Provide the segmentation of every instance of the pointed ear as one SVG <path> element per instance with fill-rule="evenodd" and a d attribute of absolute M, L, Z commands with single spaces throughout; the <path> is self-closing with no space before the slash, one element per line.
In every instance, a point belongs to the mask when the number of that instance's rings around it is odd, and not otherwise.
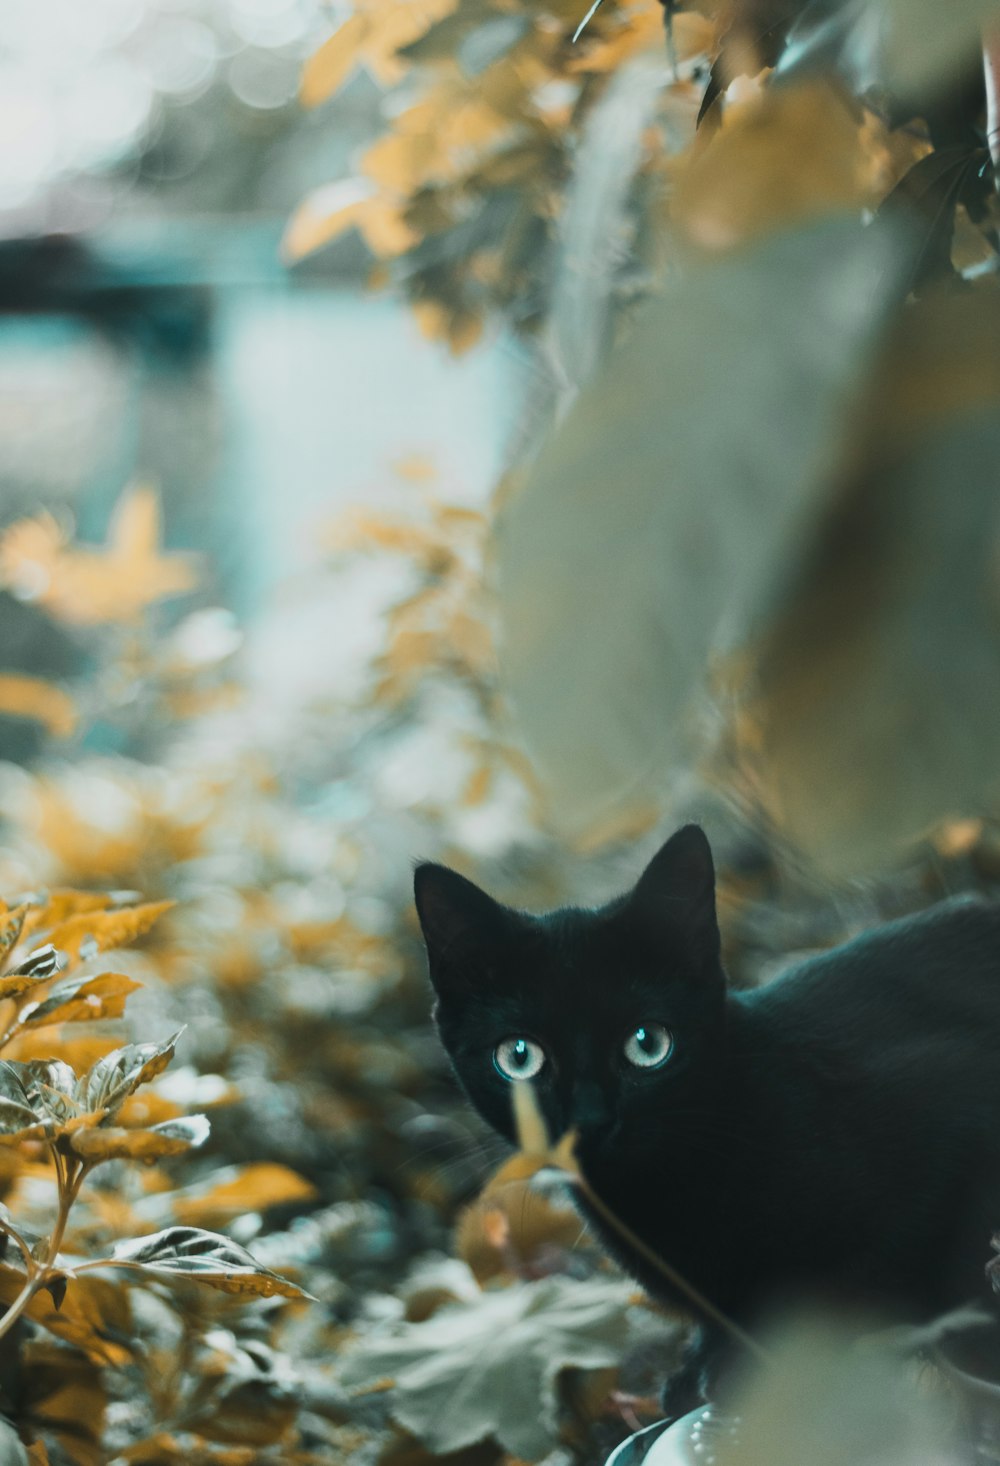
<path fill-rule="evenodd" d="M 415 903 L 428 954 L 430 975 L 435 988 L 453 987 L 491 967 L 505 928 L 506 909 L 470 881 L 449 868 L 432 863 L 418 865 L 414 874 Z"/>
<path fill-rule="evenodd" d="M 680 932 L 688 937 L 692 951 L 703 957 L 718 957 L 720 944 L 715 905 L 715 874 L 710 845 L 702 829 L 690 823 L 675 833 L 652 859 L 628 899 L 628 910 L 651 932 L 668 931 L 675 937 Z"/>

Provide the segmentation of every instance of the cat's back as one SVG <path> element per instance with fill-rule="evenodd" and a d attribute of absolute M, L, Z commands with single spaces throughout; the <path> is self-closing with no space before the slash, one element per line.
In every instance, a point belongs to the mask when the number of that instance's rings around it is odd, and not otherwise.
<path fill-rule="evenodd" d="M 891 1046 L 920 1035 L 945 1041 L 949 1035 L 968 1041 L 977 1033 L 1000 1040 L 1000 902 L 977 897 L 960 897 L 868 930 L 843 944 L 798 962 L 769 984 L 741 997 L 750 1017 L 784 1029 L 801 1043 L 832 1041 Z"/>

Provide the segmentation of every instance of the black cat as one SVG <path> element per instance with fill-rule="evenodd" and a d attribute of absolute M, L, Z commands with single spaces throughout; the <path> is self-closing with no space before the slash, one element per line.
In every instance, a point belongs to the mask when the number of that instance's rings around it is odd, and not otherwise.
<path fill-rule="evenodd" d="M 566 908 L 535 917 L 503 906 L 442 865 L 422 864 L 415 873 L 416 903 L 426 942 L 440 1034 L 469 1099 L 492 1126 L 513 1141 L 511 1086 L 531 1082 L 553 1137 L 576 1128 L 580 1166 L 593 1191 L 641 1239 L 732 1320 L 749 1330 L 775 1305 L 809 1300 L 889 1321 L 921 1320 L 989 1294 L 984 1274 L 992 1231 L 1000 1229 L 1000 906 L 962 899 L 884 926 L 802 963 L 769 985 L 750 992 L 729 991 L 721 964 L 710 847 L 700 828 L 688 825 L 667 841 L 630 892 L 596 910 Z M 599 1219 L 591 1218 L 608 1249 L 654 1296 L 688 1306 L 656 1270 Z M 709 1328 L 698 1364 L 712 1359 L 722 1339 Z"/>

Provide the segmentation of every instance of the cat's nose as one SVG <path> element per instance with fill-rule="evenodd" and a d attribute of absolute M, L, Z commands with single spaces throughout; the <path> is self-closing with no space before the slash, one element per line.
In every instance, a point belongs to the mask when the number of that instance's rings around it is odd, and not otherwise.
<path fill-rule="evenodd" d="M 594 1128 L 608 1123 L 611 1117 L 610 1110 L 601 1087 L 595 1081 L 581 1081 L 574 1087 L 571 1108 L 572 1123 L 574 1128 L 583 1129 Z"/>

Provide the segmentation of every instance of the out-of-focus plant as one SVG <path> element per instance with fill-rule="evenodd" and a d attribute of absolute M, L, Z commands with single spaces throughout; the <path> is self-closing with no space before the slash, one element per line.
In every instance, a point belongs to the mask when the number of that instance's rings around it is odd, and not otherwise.
<path fill-rule="evenodd" d="M 193 593 L 199 581 L 198 556 L 164 549 L 160 497 L 149 484 L 125 488 L 114 508 L 104 546 L 77 543 L 71 519 L 46 512 L 8 524 L 0 533 L 0 587 L 62 627 L 97 664 L 97 676 L 82 674 L 71 688 L 25 673 L 0 672 L 0 714 L 33 719 L 60 741 L 88 732 L 99 722 L 115 724 L 132 738 L 149 735 L 148 697 L 156 695 L 161 729 L 223 704 L 234 695 L 233 685 L 220 670 L 240 643 L 232 618 L 218 608 L 202 608 L 181 619 L 166 636 L 156 615 L 163 602 Z M 140 688 L 144 698 L 140 709 L 135 705 Z"/>
<path fill-rule="evenodd" d="M 522 325 L 538 324 L 547 305 L 562 213 L 582 133 L 616 70 L 657 47 L 669 93 L 668 131 L 690 134 L 699 96 L 691 77 L 712 48 L 715 24 L 699 14 L 674 17 L 674 70 L 668 74 L 661 7 L 653 0 L 626 6 L 606 0 L 574 39 L 586 11 L 576 0 L 547 0 L 544 5 L 455 0 L 401 7 L 390 0 L 373 0 L 356 8 L 306 66 L 302 86 L 303 102 L 314 107 L 332 95 L 362 66 L 389 92 L 385 132 L 360 157 L 358 176 L 321 187 L 305 200 L 287 228 L 286 252 L 296 260 L 352 228 L 359 230 L 378 262 L 373 279 L 399 282 L 408 293 L 423 331 L 462 352 L 478 341 L 485 317 L 499 310 Z M 661 182 L 668 141 L 651 114 L 633 163 L 637 182 L 626 193 L 622 217 L 607 220 L 621 264 L 626 266 L 645 210 Z"/>
<path fill-rule="evenodd" d="M 170 903 L 122 905 L 109 895 L 63 890 L 3 908 L 0 929 L 0 1000 L 3 1028 L 0 1040 L 0 1132 L 4 1191 L 10 1200 L 24 1175 L 49 1180 L 55 1193 L 48 1226 L 38 1233 L 5 1207 L 0 1222 L 5 1257 L 0 1267 L 0 1340 L 10 1337 L 23 1316 L 87 1357 L 108 1364 L 127 1358 L 134 1347 L 123 1333 L 117 1356 L 107 1332 L 110 1318 L 117 1312 L 124 1328 L 130 1305 L 123 1283 L 90 1281 L 90 1274 L 106 1272 L 157 1288 L 190 1280 L 242 1298 L 301 1297 L 303 1290 L 270 1271 L 229 1238 L 193 1225 L 172 1225 L 150 1235 L 122 1236 L 106 1253 L 97 1248 L 81 1256 L 66 1246 L 82 1188 L 98 1168 L 119 1161 L 155 1162 L 200 1147 L 210 1133 L 204 1114 L 187 1115 L 144 1091 L 170 1064 L 178 1038 L 120 1046 L 99 1037 L 92 1063 L 84 1057 L 95 1048 L 74 1036 L 80 1023 L 98 1023 L 102 1035 L 109 1020 L 122 1016 L 127 996 L 140 985 L 125 973 L 99 970 L 99 953 L 128 944 L 150 929 Z M 104 1401 L 96 1379 L 88 1402 L 89 1432 L 98 1432 Z M 36 1400 L 29 1414 L 45 1421 L 44 1403 Z M 51 1383 L 57 1392 L 66 1385 L 56 1369 Z M 276 1176 L 273 1192 L 280 1196 L 283 1177 Z M 90 1221 L 91 1244 L 100 1233 Z M 71 1354 L 64 1356 L 65 1369 L 73 1369 Z M 17 1401 L 6 1402 L 18 1419 Z M 49 1418 L 57 1439 L 63 1433 Z"/>

